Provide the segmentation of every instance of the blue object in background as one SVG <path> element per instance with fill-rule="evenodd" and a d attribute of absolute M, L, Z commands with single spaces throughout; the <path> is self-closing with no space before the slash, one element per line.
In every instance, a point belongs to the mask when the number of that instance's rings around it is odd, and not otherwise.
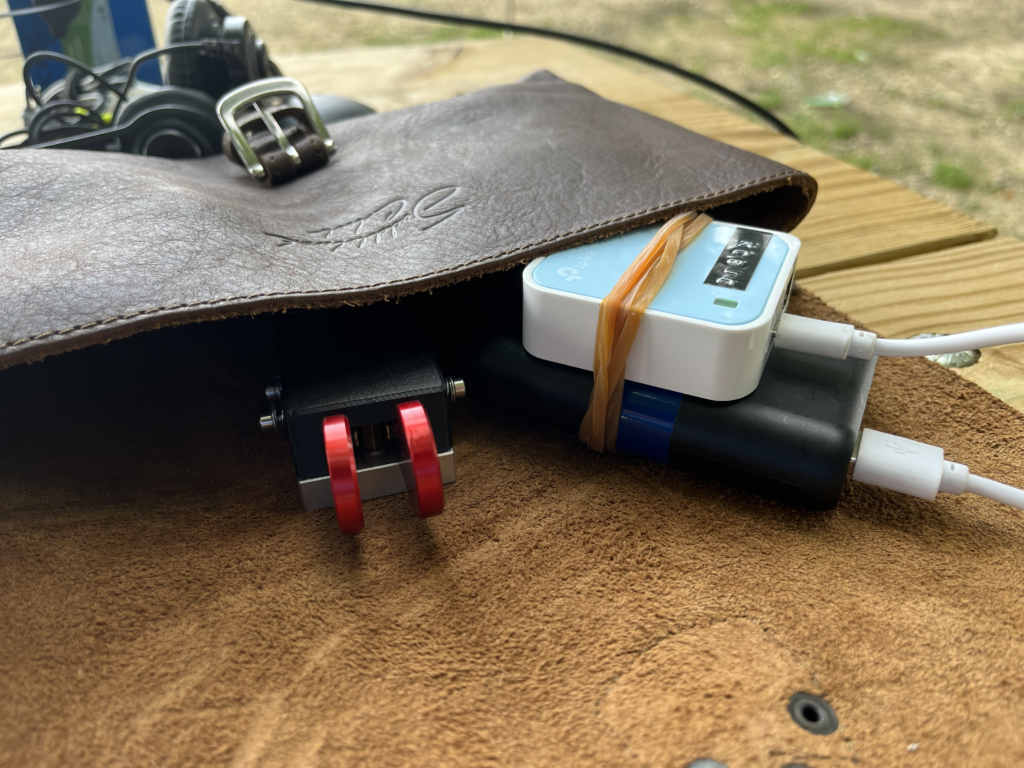
<path fill-rule="evenodd" d="M 82 0 L 79 5 L 38 14 L 13 18 L 23 55 L 45 50 L 63 53 L 93 67 L 110 64 L 124 57 L 131 57 L 156 46 L 145 0 Z M 34 83 L 44 88 L 66 75 L 66 66 L 56 61 L 46 61 L 32 67 L 31 74 Z M 158 62 L 154 60 L 142 65 L 138 75 L 139 79 L 156 84 L 162 83 Z M 32 0 L 8 0 L 10 10 L 18 10 L 32 7 Z"/>

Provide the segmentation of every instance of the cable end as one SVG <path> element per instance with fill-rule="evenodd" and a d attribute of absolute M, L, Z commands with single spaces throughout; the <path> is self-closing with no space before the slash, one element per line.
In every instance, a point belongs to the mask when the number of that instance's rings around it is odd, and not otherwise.
<path fill-rule="evenodd" d="M 875 355 L 875 348 L 877 339 L 877 335 L 868 331 L 858 330 L 853 330 L 847 356 L 852 358 L 861 359 L 869 359 Z"/>
<path fill-rule="evenodd" d="M 934 500 L 944 480 L 944 449 L 915 441 L 865 428 L 862 432 L 851 478 L 856 481 L 928 500 Z"/>
<path fill-rule="evenodd" d="M 784 314 L 780 320 L 775 341 L 776 348 L 787 349 L 837 359 L 852 357 L 860 359 L 870 359 L 873 355 L 877 336 L 872 333 L 855 329 L 853 325 L 836 323 L 794 315 Z"/>
<path fill-rule="evenodd" d="M 971 474 L 966 465 L 944 460 L 944 449 L 915 441 L 865 428 L 858 442 L 851 479 L 928 500 L 934 500 L 939 492 L 955 495 L 970 493 L 988 498 L 1024 511 L 1024 490 Z"/>

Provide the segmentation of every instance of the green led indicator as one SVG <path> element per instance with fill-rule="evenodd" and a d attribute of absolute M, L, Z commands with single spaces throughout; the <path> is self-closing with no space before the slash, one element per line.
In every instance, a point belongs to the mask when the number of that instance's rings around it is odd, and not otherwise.
<path fill-rule="evenodd" d="M 735 300 L 724 298 L 719 297 L 714 299 L 713 304 L 719 306 L 730 308 L 735 308 L 738 306 L 738 302 Z"/>

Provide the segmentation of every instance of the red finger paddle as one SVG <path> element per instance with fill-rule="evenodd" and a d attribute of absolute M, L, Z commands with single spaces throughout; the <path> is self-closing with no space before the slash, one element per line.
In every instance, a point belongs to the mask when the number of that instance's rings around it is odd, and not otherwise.
<path fill-rule="evenodd" d="M 397 405 L 401 449 L 404 458 L 409 460 L 405 470 L 406 484 L 415 512 L 420 519 L 440 514 L 444 508 L 443 484 L 437 449 L 429 419 L 420 401 L 411 401 Z"/>
<path fill-rule="evenodd" d="M 342 534 L 351 535 L 359 533 L 365 527 L 358 481 L 352 433 L 347 417 L 343 415 L 334 415 L 324 419 L 323 424 L 324 441 L 331 486 L 338 525 Z"/>

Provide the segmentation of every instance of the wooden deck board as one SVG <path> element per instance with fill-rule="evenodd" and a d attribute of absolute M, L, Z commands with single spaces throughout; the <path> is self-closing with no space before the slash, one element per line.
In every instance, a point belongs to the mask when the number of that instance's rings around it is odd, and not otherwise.
<path fill-rule="evenodd" d="M 1009 323 L 1024 322 L 1024 243 L 1012 238 L 1000 238 L 893 262 L 821 275 L 800 281 L 803 286 L 873 330 L 887 337 L 904 338 L 925 332 L 952 333 Z M 1019 410 L 1024 411 L 1024 343 L 984 350 L 979 364 L 956 371 Z"/>

